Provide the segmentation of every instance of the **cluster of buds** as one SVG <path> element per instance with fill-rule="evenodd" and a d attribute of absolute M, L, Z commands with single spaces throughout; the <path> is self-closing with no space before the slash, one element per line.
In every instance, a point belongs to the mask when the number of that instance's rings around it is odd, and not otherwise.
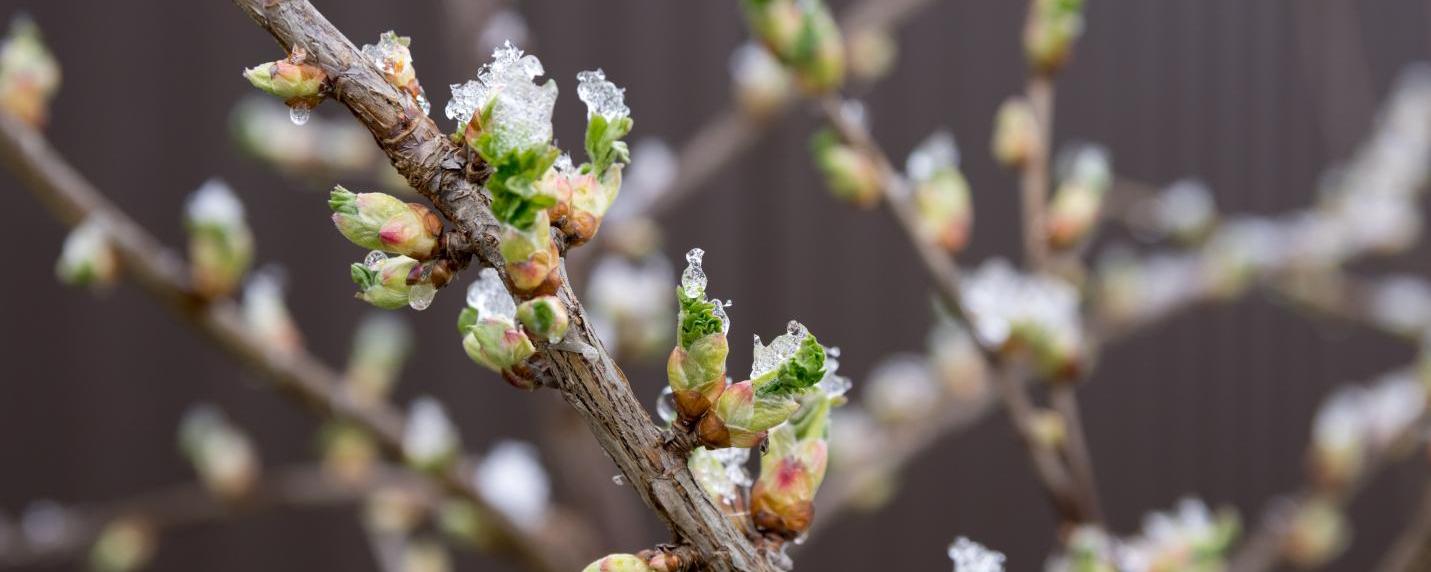
<path fill-rule="evenodd" d="M 694 427 L 702 444 L 713 449 L 732 447 L 749 448 L 761 443 L 768 430 L 787 420 L 801 406 L 798 399 L 825 377 L 826 349 L 799 323 L 791 321 L 785 333 L 766 346 L 755 336 L 754 357 L 750 379 L 730 385 L 725 374 L 725 360 L 728 353 L 727 333 L 729 320 L 724 311 L 725 304 L 705 297 L 707 278 L 702 266 L 703 250 L 694 249 L 687 254 L 688 267 L 683 273 L 676 295 L 681 307 L 677 331 L 678 343 L 667 363 L 668 382 L 675 398 L 677 414 L 683 427 Z"/>
<path fill-rule="evenodd" d="M 798 411 L 786 422 L 771 430 L 769 438 L 762 454 L 760 475 L 751 490 L 750 513 L 758 531 L 792 541 L 808 531 L 814 516 L 814 498 L 826 472 L 828 457 L 828 431 L 830 410 L 842 397 L 816 391 L 805 396 Z"/>
<path fill-rule="evenodd" d="M 1007 261 L 996 259 L 984 263 L 965 281 L 963 294 L 971 316 L 975 333 L 983 344 L 1008 352 L 1026 350 L 1030 352 L 1040 373 L 1051 379 L 1075 379 L 1081 370 L 1083 361 L 1083 342 L 1078 290 L 1066 281 L 1051 276 L 1019 274 Z"/>
<path fill-rule="evenodd" d="M 788 71 L 764 46 L 754 43 L 746 43 L 739 47 L 732 53 L 730 66 L 735 95 L 742 111 L 753 117 L 762 119 L 770 117 L 783 106 L 790 96 L 792 89 L 792 80 Z"/>
<path fill-rule="evenodd" d="M 443 226 L 440 218 L 426 206 L 415 203 L 406 203 L 393 196 L 382 193 L 353 193 L 340 185 L 331 190 L 328 205 L 333 212 L 332 221 L 341 234 L 360 247 L 409 257 L 418 260 L 428 260 L 439 254 Z"/>
<path fill-rule="evenodd" d="M 951 134 L 941 131 L 930 136 L 911 153 L 907 160 L 906 171 L 914 186 L 912 200 L 918 215 L 918 230 L 925 240 L 952 253 L 962 250 L 968 242 L 973 220 L 973 213 L 969 185 L 959 168 L 959 151 Z"/>
<path fill-rule="evenodd" d="M 148 523 L 140 519 L 131 517 L 117 519 L 107 524 L 100 532 L 91 550 L 90 557 L 91 568 L 98 572 L 133 572 L 147 566 L 153 557 L 157 543 L 157 535 L 155 529 Z"/>
<path fill-rule="evenodd" d="M 1214 514 L 1203 501 L 1192 498 L 1183 498 L 1174 511 L 1151 513 L 1145 516 L 1141 534 L 1122 540 L 1119 544 L 1118 556 L 1121 570 L 1223 570 L 1226 566 L 1225 559 L 1240 531 L 1240 521 L 1235 511 L 1225 508 Z"/>
<path fill-rule="evenodd" d="M 1034 156 L 1041 151 L 1043 143 L 1037 117 L 1029 101 L 1022 97 L 1012 97 L 1001 104 L 996 114 L 992 144 L 992 154 L 999 163 L 1007 168 L 1020 169 Z"/>
<path fill-rule="evenodd" d="M 839 88 L 844 81 L 845 65 L 845 47 L 841 32 L 828 7 L 822 0 L 743 0 L 742 5 L 748 22 L 757 39 L 792 72 L 801 88 L 810 93 L 826 93 Z"/>
<path fill-rule="evenodd" d="M 280 352 L 291 353 L 299 351 L 303 345 L 302 336 L 283 298 L 284 290 L 282 271 L 277 268 L 265 267 L 250 277 L 244 289 L 242 309 L 244 317 L 251 330 L 270 347 Z"/>
<path fill-rule="evenodd" d="M 1036 0 L 1030 4 L 1030 13 L 1024 32 L 1024 46 L 1029 64 L 1038 74 L 1051 75 L 1061 70 L 1071 58 L 1074 42 L 1081 36 L 1084 27 L 1083 0 Z"/>
<path fill-rule="evenodd" d="M 61 253 L 56 265 L 56 274 L 59 280 L 67 285 L 89 287 L 95 289 L 107 289 L 116 283 L 120 274 L 120 266 L 118 257 L 110 241 L 109 235 L 102 220 L 87 219 L 68 234 L 64 242 Z"/>
<path fill-rule="evenodd" d="M 495 270 L 487 268 L 481 271 L 477 280 L 470 285 L 467 294 L 467 305 L 458 318 L 458 331 L 463 336 L 462 345 L 468 356 L 479 365 L 501 373 L 512 385 L 525 389 L 535 388 L 524 363 L 536 351 L 528 335 L 518 324 L 518 308 Z M 548 336 L 565 327 L 567 319 L 560 303 L 548 296 L 531 301 L 526 312 L 535 324 L 537 312 L 552 312 L 545 328 L 537 324 L 545 333 L 539 335 Z M 538 305 L 547 309 L 539 310 Z"/>
<path fill-rule="evenodd" d="M 417 78 L 410 49 L 411 37 L 399 36 L 392 30 L 380 35 L 379 44 L 365 44 L 362 48 L 362 52 L 381 72 L 385 80 L 391 85 L 409 96 L 412 103 L 416 104 L 425 116 L 430 110 L 430 105 Z"/>
<path fill-rule="evenodd" d="M 222 499 L 231 502 L 242 500 L 251 493 L 260 475 L 260 463 L 248 437 L 232 424 L 222 412 L 213 406 L 203 405 L 188 410 L 181 421 L 179 436 L 180 449 L 194 466 L 201 480 L 210 491 Z"/>
<path fill-rule="evenodd" d="M 1313 480 L 1321 490 L 1334 494 L 1355 485 L 1363 474 L 1371 458 L 1390 452 L 1399 437 L 1423 415 L 1427 407 L 1426 387 L 1415 375 L 1398 373 L 1386 376 L 1369 387 L 1350 386 L 1337 390 L 1321 406 L 1314 421 L 1309 459 Z"/>
<path fill-rule="evenodd" d="M 953 564 L 953 572 L 1003 572 L 1006 558 L 1004 554 L 990 549 L 965 537 L 958 537 L 948 548 L 947 553 Z"/>
<path fill-rule="evenodd" d="M 1112 182 L 1111 168 L 1107 150 L 1095 145 L 1080 144 L 1069 147 L 1060 152 L 1056 169 L 1059 182 L 1049 206 L 1046 232 L 1051 247 L 1059 250 L 1071 248 L 1084 241 L 1097 226 Z"/>
<path fill-rule="evenodd" d="M 38 26 L 27 17 L 19 16 L 12 20 L 9 33 L 0 45 L 0 108 L 33 127 L 43 126 L 48 118 L 50 102 L 60 87 L 61 75 L 59 64 L 44 43 Z"/>
<path fill-rule="evenodd" d="M 429 396 L 421 396 L 414 400 L 409 407 L 407 422 L 403 432 L 402 449 L 405 458 L 410 465 L 418 470 L 435 471 L 447 467 L 457 459 L 460 453 L 460 438 L 457 429 L 438 400 Z"/>
<path fill-rule="evenodd" d="M 817 168 L 823 173 L 832 192 L 840 199 L 866 208 L 874 206 L 882 197 L 884 185 L 881 180 L 881 171 L 875 160 L 867 153 L 844 141 L 833 131 L 826 129 L 818 132 L 812 137 L 811 148 Z"/>
<path fill-rule="evenodd" d="M 284 101 L 289 107 L 292 121 L 300 125 L 306 123 L 310 115 L 311 110 L 319 104 L 327 94 L 329 88 L 327 74 L 316 65 L 308 63 L 306 51 L 302 47 L 294 46 L 286 58 L 261 64 L 245 70 L 243 75 L 253 86 Z"/>
<path fill-rule="evenodd" d="M 243 206 L 228 185 L 218 179 L 211 179 L 203 184 L 190 198 L 186 208 L 185 221 L 189 236 L 189 250 L 193 287 L 198 295 L 206 299 L 211 299 L 229 296 L 236 290 L 252 263 L 254 251 L 254 238 L 245 220 Z"/>

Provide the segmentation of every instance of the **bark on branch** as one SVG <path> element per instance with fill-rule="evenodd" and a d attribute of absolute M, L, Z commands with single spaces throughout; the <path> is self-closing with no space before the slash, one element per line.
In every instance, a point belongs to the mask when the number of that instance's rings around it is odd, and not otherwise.
<path fill-rule="evenodd" d="M 415 110 L 397 90 L 390 87 L 354 45 L 305 0 L 235 0 L 235 4 L 276 38 L 286 50 L 300 45 L 333 81 L 333 95 L 367 127 L 401 174 L 475 245 L 475 255 L 485 265 L 501 270 L 501 258 L 497 248 L 496 223 L 489 209 L 490 199 L 482 192 L 479 162 L 449 140 L 430 118 Z M 558 295 L 572 319 L 569 340 L 597 349 L 593 358 L 539 344 L 539 353 L 565 399 L 576 409 L 630 484 L 672 531 L 696 549 L 711 570 L 775 570 L 773 564 L 727 520 L 702 491 L 687 468 L 685 459 L 664 449 L 660 433 L 589 325 L 582 307 L 564 278 Z"/>

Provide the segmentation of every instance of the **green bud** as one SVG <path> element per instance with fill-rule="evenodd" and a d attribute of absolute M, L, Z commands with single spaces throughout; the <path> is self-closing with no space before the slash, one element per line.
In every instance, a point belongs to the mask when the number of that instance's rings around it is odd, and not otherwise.
<path fill-rule="evenodd" d="M 404 256 L 382 258 L 373 264 L 355 263 L 350 266 L 350 274 L 359 291 L 356 297 L 382 309 L 397 309 L 408 305 L 411 286 L 408 279 L 413 270 L 418 267 L 419 261 Z"/>
<path fill-rule="evenodd" d="M 48 120 L 49 104 L 60 86 L 61 71 L 57 61 L 42 40 L 39 27 L 27 17 L 19 16 L 12 19 L 9 33 L 0 45 L 0 108 L 36 128 L 43 126 Z"/>
<path fill-rule="evenodd" d="M 481 318 L 465 333 L 462 341 L 463 347 L 469 357 L 476 363 L 497 372 L 507 371 L 520 364 L 535 353 L 535 349 L 525 332 L 518 328 L 509 320 L 502 318 Z"/>
<path fill-rule="evenodd" d="M 552 239 L 548 214 L 543 210 L 536 214 L 530 227 L 525 230 L 510 224 L 503 224 L 499 238 L 499 248 L 505 263 L 505 267 L 515 291 L 525 293 L 554 291 L 555 281 L 551 281 L 560 262 L 560 255 Z"/>
<path fill-rule="evenodd" d="M 702 418 L 698 430 L 702 443 L 712 448 L 736 447 L 749 448 L 756 446 L 765 438 L 767 430 L 784 422 L 799 408 L 799 402 L 792 398 L 780 395 L 758 396 L 753 382 L 748 380 L 730 385 L 720 394 L 709 414 Z"/>
<path fill-rule="evenodd" d="M 870 207 L 877 203 L 882 196 L 883 188 L 879 169 L 873 160 L 866 154 L 851 146 L 844 144 L 833 131 L 822 130 L 813 137 L 811 147 L 816 165 L 825 176 L 830 189 L 838 198 L 862 207 Z"/>
<path fill-rule="evenodd" d="M 560 156 L 560 150 L 548 144 L 537 148 L 511 150 L 500 152 L 486 139 L 487 145 L 477 150 L 492 170 L 485 187 L 492 196 L 492 210 L 495 217 L 500 221 L 524 230 L 536 226 L 537 214 L 556 204 L 558 198 L 546 187 L 539 184 Z"/>
<path fill-rule="evenodd" d="M 593 562 L 584 568 L 582 572 L 655 572 L 647 563 L 637 556 L 630 554 L 611 554 Z"/>
<path fill-rule="evenodd" d="M 1074 42 L 1081 36 L 1084 27 L 1083 0 L 1035 0 L 1030 7 L 1033 12 L 1024 31 L 1024 46 L 1030 66 L 1040 74 L 1051 75 L 1060 71 L 1071 57 Z"/>
<path fill-rule="evenodd" d="M 247 436 L 233 426 L 222 412 L 213 406 L 203 405 L 191 409 L 185 413 L 180 425 L 179 438 L 180 449 L 194 466 L 201 480 L 209 490 L 224 500 L 233 501 L 246 497 L 256 485 L 260 471 L 258 459 Z"/>
<path fill-rule="evenodd" d="M 325 96 L 327 75 L 317 66 L 305 63 L 306 56 L 302 48 L 295 47 L 288 58 L 262 64 L 245 70 L 243 75 L 254 87 L 281 99 L 292 107 L 299 106 L 313 108 Z"/>
<path fill-rule="evenodd" d="M 793 71 L 801 87 L 811 93 L 825 93 L 838 88 L 843 83 L 845 67 L 844 43 L 839 29 L 828 7 L 820 0 L 745 0 L 742 4 L 748 21 L 756 35 L 779 60 Z"/>
<path fill-rule="evenodd" d="M 101 221 L 91 219 L 84 222 L 71 231 L 64 243 L 61 254 L 56 266 L 56 274 L 60 281 L 70 286 L 84 286 L 99 289 L 111 288 L 119 277 L 119 261 Z"/>
<path fill-rule="evenodd" d="M 438 508 L 438 521 L 439 527 L 446 536 L 460 545 L 482 548 L 488 546 L 491 540 L 491 533 L 478 510 L 469 500 L 449 497 L 442 502 Z"/>
<path fill-rule="evenodd" d="M 398 317 L 388 313 L 371 313 L 362 320 L 355 334 L 348 364 L 344 374 L 347 389 L 357 402 L 372 404 L 386 399 L 399 376 L 402 368 L 413 347 L 413 335 L 410 327 Z"/>
<path fill-rule="evenodd" d="M 404 255 L 419 260 L 431 259 L 437 253 L 442 227 L 441 220 L 427 207 L 414 203 L 405 203 L 393 196 L 382 193 L 353 193 L 341 186 L 336 186 L 330 193 L 329 205 L 333 212 L 332 220 L 339 231 L 354 244 L 365 248 Z"/>
<path fill-rule="evenodd" d="M 569 325 L 569 319 L 565 308 L 556 296 L 542 296 L 525 302 L 517 307 L 517 318 L 526 329 L 534 335 L 544 338 L 550 343 L 557 343 L 565 336 Z"/>
<path fill-rule="evenodd" d="M 632 129 L 634 122 L 629 116 L 615 116 L 609 118 L 601 114 L 589 113 L 585 141 L 585 148 L 591 163 L 583 166 L 583 171 L 600 177 L 605 175 L 611 166 L 630 163 L 630 154 L 627 144 L 622 140 Z"/>
<path fill-rule="evenodd" d="M 921 143 L 909 156 L 906 169 L 914 186 L 912 200 L 917 216 L 917 229 L 924 239 L 951 252 L 959 252 L 967 242 L 973 215 L 968 184 L 958 167 L 959 152 L 952 134 L 939 130 Z"/>
<path fill-rule="evenodd" d="M 333 421 L 324 425 L 320 433 L 323 471 L 341 483 L 353 486 L 360 486 L 368 481 L 375 465 L 379 460 L 380 452 L 372 438 L 365 430 L 346 422 Z"/>
<path fill-rule="evenodd" d="M 1086 238 L 1097 225 L 1111 181 L 1111 170 L 1107 153 L 1101 146 L 1079 145 L 1065 150 L 1059 155 L 1058 168 L 1061 180 L 1055 192 L 1048 211 L 1047 231 L 1051 247 L 1057 249 L 1065 249 L 1074 246 Z"/>
<path fill-rule="evenodd" d="M 993 155 L 999 163 L 1008 168 L 1021 168 L 1041 149 L 1042 143 L 1037 119 L 1029 102 L 1021 97 L 1014 97 L 1002 102 L 996 114 L 992 147 Z"/>
<path fill-rule="evenodd" d="M 193 286 L 199 295 L 210 299 L 228 296 L 235 291 L 253 261 L 253 236 L 244 219 L 244 208 L 230 188 L 221 181 L 215 179 L 206 182 L 190 197 L 186 210 L 185 222 L 189 233 L 189 252 Z"/>
<path fill-rule="evenodd" d="M 798 322 L 791 321 L 787 328 L 787 334 L 778 337 L 767 347 L 760 346 L 756 337 L 755 363 L 752 369 L 753 381 L 758 397 L 786 397 L 795 396 L 819 383 L 825 376 L 826 349 Z"/>
<path fill-rule="evenodd" d="M 158 541 L 153 527 L 142 521 L 134 518 L 122 518 L 108 523 L 100 533 L 91 551 L 90 558 L 91 568 L 97 572 L 131 572 L 145 567 L 152 559 Z"/>

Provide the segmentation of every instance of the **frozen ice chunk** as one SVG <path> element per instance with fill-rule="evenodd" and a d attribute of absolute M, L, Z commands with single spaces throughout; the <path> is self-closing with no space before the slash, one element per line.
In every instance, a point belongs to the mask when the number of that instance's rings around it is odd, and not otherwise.
<path fill-rule="evenodd" d="M 484 268 L 479 274 L 478 279 L 471 284 L 467 291 L 467 304 L 478 312 L 479 319 L 494 318 L 505 318 L 512 321 L 515 317 L 516 305 L 497 272 L 491 268 Z"/>
<path fill-rule="evenodd" d="M 685 257 L 688 264 L 681 277 L 681 285 L 686 297 L 695 298 L 703 295 L 708 282 L 708 278 L 704 271 L 702 266 L 704 250 L 700 248 L 692 248 Z"/>
<path fill-rule="evenodd" d="M 1002 553 L 988 549 L 982 545 L 965 537 L 960 537 L 948 548 L 948 554 L 954 565 L 953 572 L 1003 572 L 1004 568 L 1005 557 Z"/>
<path fill-rule="evenodd" d="M 551 81 L 538 85 L 532 82 L 545 72 L 539 60 L 507 42 L 493 52 L 493 61 L 479 69 L 477 80 L 451 85 L 453 97 L 445 109 L 447 117 L 458 122 L 459 126 L 467 126 L 476 111 L 492 104 L 492 113 L 489 123 L 481 127 L 490 131 L 496 139 L 498 153 L 504 153 L 518 149 L 529 149 L 547 144 L 552 138 L 552 115 L 558 91 L 555 82 Z"/>
<path fill-rule="evenodd" d="M 630 110 L 624 103 L 624 89 L 607 80 L 602 69 L 579 72 L 577 76 L 579 82 L 577 90 L 579 99 L 588 105 L 588 117 L 598 115 L 612 121 L 629 116 Z"/>
<path fill-rule="evenodd" d="M 781 335 L 772 340 L 768 346 L 762 344 L 759 335 L 754 336 L 753 360 L 750 378 L 754 379 L 778 368 L 784 362 L 794 355 L 809 332 L 803 325 L 795 321 L 790 321 L 787 325 L 787 333 Z"/>

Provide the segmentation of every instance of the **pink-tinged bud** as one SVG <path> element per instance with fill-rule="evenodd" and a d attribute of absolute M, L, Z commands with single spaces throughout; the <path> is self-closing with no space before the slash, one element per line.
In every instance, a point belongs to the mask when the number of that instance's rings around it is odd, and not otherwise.
<path fill-rule="evenodd" d="M 826 471 L 828 455 L 827 444 L 822 437 L 797 438 L 796 429 L 791 423 L 773 429 L 761 460 L 761 472 L 751 492 L 751 515 L 757 527 L 791 541 L 808 531 L 814 515 L 814 498 Z"/>
<path fill-rule="evenodd" d="M 403 255 L 419 260 L 428 260 L 436 254 L 442 229 L 441 219 L 427 207 L 414 203 L 405 203 L 390 195 L 382 193 L 353 193 L 338 185 L 330 192 L 329 205 L 333 212 L 332 219 L 338 230 L 353 243 L 365 248 Z"/>
<path fill-rule="evenodd" d="M 698 426 L 697 431 L 702 443 L 712 448 L 738 447 L 751 449 L 764 440 L 767 431 L 788 419 L 799 407 L 799 403 L 788 397 L 775 395 L 757 396 L 753 382 L 749 380 L 729 385 L 720 395 L 710 413 L 705 415 Z"/>
<path fill-rule="evenodd" d="M 1047 232 L 1050 246 L 1055 249 L 1066 249 L 1077 245 L 1090 235 L 1100 219 L 1105 198 L 1112 181 L 1110 162 L 1107 151 L 1100 146 L 1080 144 L 1068 148 L 1059 154 L 1057 169 L 1060 181 L 1048 210 Z"/>
<path fill-rule="evenodd" d="M 295 47 L 288 58 L 266 63 L 245 70 L 243 75 L 253 86 L 282 100 L 291 107 L 313 108 L 323 99 L 327 90 L 327 77 L 325 72 L 316 66 L 306 63 L 306 55 L 302 48 Z"/>
<path fill-rule="evenodd" d="M 582 572 L 655 572 L 647 563 L 637 556 L 632 554 L 611 554 L 589 564 Z"/>
<path fill-rule="evenodd" d="M 244 219 L 244 208 L 229 187 L 221 181 L 213 179 L 206 182 L 190 197 L 186 210 L 185 222 L 189 233 L 189 252 L 193 286 L 197 294 L 207 299 L 226 297 L 235 291 L 253 261 L 253 236 Z"/>
<path fill-rule="evenodd" d="M 512 370 L 534 354 L 535 350 L 528 336 L 509 319 L 497 317 L 495 318 L 480 318 L 465 332 L 462 343 L 465 352 L 476 363 L 494 371 L 503 372 Z"/>
<path fill-rule="evenodd" d="M 872 207 L 882 198 L 884 187 L 881 176 L 881 170 L 869 155 L 840 141 L 834 133 L 829 131 L 821 131 L 812 139 L 812 150 L 817 167 L 824 173 L 829 187 L 836 197 L 864 208 Z"/>
<path fill-rule="evenodd" d="M 414 286 L 409 283 L 409 275 L 420 266 L 418 261 L 405 256 L 388 257 L 370 256 L 371 261 L 350 265 L 350 276 L 358 288 L 357 298 L 382 309 L 396 309 L 409 305 L 411 290 Z"/>
<path fill-rule="evenodd" d="M 90 553 L 91 568 L 97 572 L 132 572 L 145 567 L 152 559 L 157 543 L 157 536 L 153 527 L 148 523 L 137 518 L 119 518 L 106 525 L 99 535 Z"/>
<path fill-rule="evenodd" d="M 220 410 L 211 406 L 203 405 L 186 412 L 181 422 L 179 436 L 180 448 L 194 466 L 201 480 L 210 491 L 226 501 L 232 502 L 244 499 L 252 492 L 260 473 L 259 461 L 247 436 L 233 426 Z"/>
<path fill-rule="evenodd" d="M 913 202 L 918 218 L 917 229 L 924 239 L 952 253 L 960 251 L 967 243 L 972 223 L 973 213 L 968 183 L 958 168 L 959 155 L 953 136 L 946 132 L 936 132 L 910 154 L 906 169 L 914 185 Z"/>
<path fill-rule="evenodd" d="M 49 104 L 60 86 L 61 72 L 58 63 L 43 42 L 38 26 L 26 17 L 16 17 L 12 21 L 9 33 L 0 46 L 0 109 L 13 115 L 33 127 L 42 127 L 48 120 Z"/>
<path fill-rule="evenodd" d="M 63 245 L 61 255 L 56 266 L 56 274 L 60 281 L 71 286 L 83 286 L 101 290 L 111 288 L 119 278 L 119 261 L 102 222 L 95 220 L 86 220 L 68 235 Z"/>
<path fill-rule="evenodd" d="M 992 150 L 994 157 L 1003 166 L 1016 169 L 1021 168 L 1042 148 L 1042 143 L 1037 119 L 1031 106 L 1027 100 L 1021 97 L 1013 97 L 1003 102 L 996 113 Z"/>
<path fill-rule="evenodd" d="M 504 224 L 499 239 L 500 250 L 514 290 L 520 294 L 552 295 L 560 284 L 560 278 L 555 271 L 560 262 L 560 255 L 551 237 L 549 215 L 543 210 L 537 214 L 536 219 L 530 229 L 523 230 L 511 225 Z"/>

